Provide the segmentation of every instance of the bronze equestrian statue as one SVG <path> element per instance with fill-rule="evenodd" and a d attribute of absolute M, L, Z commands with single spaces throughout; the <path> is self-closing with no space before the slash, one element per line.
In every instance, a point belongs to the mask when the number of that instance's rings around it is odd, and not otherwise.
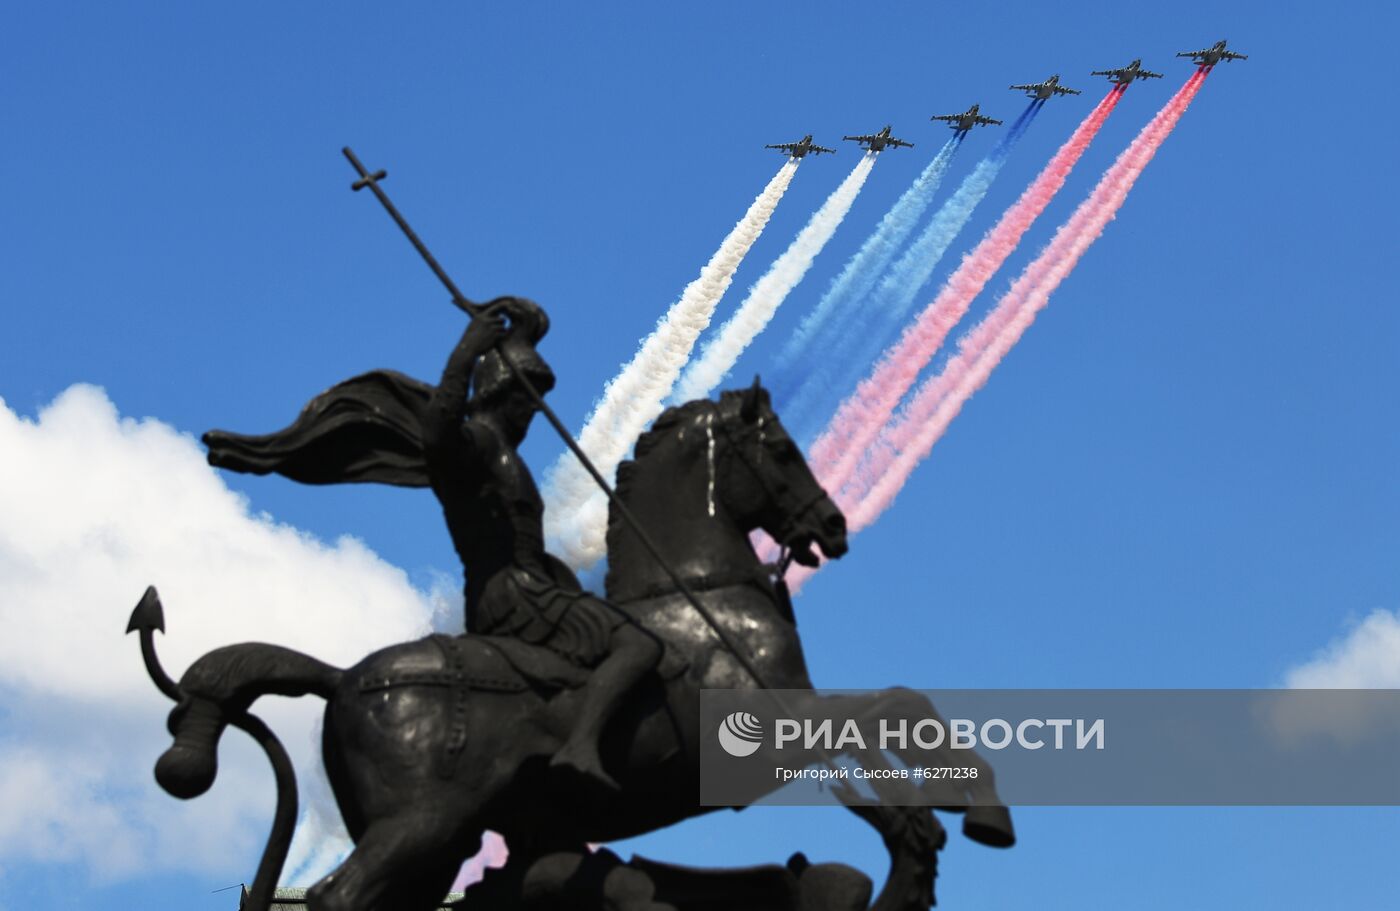
<path fill-rule="evenodd" d="M 206 433 L 210 464 L 239 472 L 274 473 L 308 484 L 365 482 L 432 489 L 440 503 L 465 576 L 466 633 L 392 645 L 343 670 L 278 645 L 247 643 L 216 649 L 197 660 L 176 684 L 161 669 L 152 643 L 164 620 L 155 590 L 150 588 L 130 620 L 155 683 L 177 703 L 168 723 L 175 741 L 156 763 L 156 779 L 170 794 L 187 799 L 206 792 L 216 778 L 218 740 L 229 724 L 246 731 L 262 744 L 277 774 L 277 816 L 247 904 L 265 911 L 285 858 L 296 816 L 296 782 L 284 749 L 249 709 L 260 695 L 315 695 L 327 700 L 322 746 L 326 770 L 355 849 L 340 867 L 309 890 L 311 911 L 378 911 L 389 900 L 401 911 L 434 909 L 488 828 L 505 836 L 511 859 L 467 892 L 471 908 L 611 908 L 626 911 L 864 911 L 870 881 L 840 864 L 810 864 L 798 854 L 784 867 L 701 872 L 591 851 L 587 846 L 640 835 L 719 808 L 698 804 L 700 690 L 766 688 L 807 691 L 796 710 L 915 721 L 937 715 L 925 697 L 901 688 L 861 697 L 821 697 L 812 688 L 781 571 L 759 561 L 748 535 L 761 528 L 801 563 L 842 556 L 847 548 L 845 518 L 816 480 L 759 385 L 668 409 L 636 443 L 634 459 L 620 466 L 610 515 L 605 599 L 588 592 L 543 546 L 543 503 L 518 447 L 541 410 L 581 455 L 541 397 L 555 378 L 536 348 L 550 326 L 542 308 L 518 297 L 469 306 L 389 202 L 376 181 L 346 149 L 362 178 L 389 210 L 472 319 L 435 386 L 391 371 L 373 371 L 340 383 L 313 399 L 290 427 L 266 436 Z M 875 803 L 842 788 L 841 800 L 879 830 L 891 856 L 891 871 L 872 911 L 922 911 L 932 905 L 936 855 L 947 837 L 929 809 L 884 792 Z M 964 814 L 963 833 L 984 844 L 1007 847 L 1015 841 L 1009 814 L 996 798 L 991 770 L 965 752 L 958 761 L 980 763 L 984 774 L 922 802 Z"/>

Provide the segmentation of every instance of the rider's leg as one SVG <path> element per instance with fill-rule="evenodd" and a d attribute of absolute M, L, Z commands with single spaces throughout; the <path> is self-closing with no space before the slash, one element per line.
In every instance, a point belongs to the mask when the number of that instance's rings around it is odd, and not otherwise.
<path fill-rule="evenodd" d="M 614 790 L 619 786 L 603 769 L 597 746 L 603 729 L 641 677 L 657 665 L 663 649 L 655 637 L 628 622 L 614 629 L 609 654 L 591 673 L 588 682 L 579 693 L 582 701 L 569 738 L 553 758 L 551 765 L 569 767 Z"/>

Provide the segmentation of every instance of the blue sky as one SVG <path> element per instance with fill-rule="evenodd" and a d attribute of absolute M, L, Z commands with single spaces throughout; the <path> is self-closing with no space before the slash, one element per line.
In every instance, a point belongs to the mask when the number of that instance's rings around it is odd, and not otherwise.
<path fill-rule="evenodd" d="M 1400 610 L 1396 294 L 1381 287 L 1396 255 L 1397 133 L 1385 107 L 1398 14 L 1384 6 L 1261 3 L 1145 5 L 874 3 L 793 4 L 423 4 L 394 12 L 375 5 L 45 4 L 13 10 L 0 57 L 6 268 L 0 271 L 0 399 L 29 419 L 75 382 L 100 385 L 122 415 L 153 418 L 194 436 L 214 426 L 253 432 L 282 426 L 311 395 L 335 381 L 380 365 L 433 379 L 461 327 L 460 317 L 372 200 L 350 191 L 342 144 L 390 173 L 389 190 L 469 296 L 528 295 L 548 308 L 555 326 L 543 349 L 560 378 L 551 404 L 573 426 L 782 162 L 760 146 L 812 134 L 825 144 L 890 123 L 918 148 L 884 154 L 840 231 L 736 373 L 757 372 L 947 134 L 926 118 L 981 101 L 984 114 L 1014 116 L 1024 103 L 1003 87 L 1057 73 L 1085 96 L 1048 103 L 951 254 L 968 248 L 1037 171 L 1104 88 L 1086 72 L 1141 58 L 1168 78 L 1133 86 L 1060 195 L 988 291 L 1003 289 L 1190 69 L 1172 54 L 1226 37 L 1252 59 L 1218 68 L 1101 239 L 883 519 L 807 589 L 797 605 L 814 679 L 826 687 L 1273 687 L 1373 610 Z M 1020 811 L 1021 845 L 1001 854 L 953 838 L 938 881 L 944 907 L 1378 907 L 1394 900 L 1400 816 L 1394 809 L 1050 809 Z M 430 495 L 381 488 L 305 489 L 281 480 L 228 477 L 255 510 L 330 541 L 349 533 L 423 588 L 458 568 Z M 233 908 L 236 897 L 209 891 L 251 876 L 257 845 L 230 845 L 226 869 L 101 870 L 83 856 L 38 860 L 0 842 L 0 908 L 90 906 Z M 879 871 L 881 848 L 854 822 L 825 810 L 770 809 L 718 815 L 622 847 L 703 865 L 781 860 L 794 850 Z M 854 148 L 806 161 L 721 307 L 723 317 L 857 161 Z M 140 673 L 131 645 L 117 638 L 136 593 L 91 614 L 132 674 Z M 525 451 L 540 470 L 562 449 L 540 422 Z M 994 141 L 971 135 L 942 195 Z M 25 743 L 24 711 L 0 716 L 0 744 Z"/>

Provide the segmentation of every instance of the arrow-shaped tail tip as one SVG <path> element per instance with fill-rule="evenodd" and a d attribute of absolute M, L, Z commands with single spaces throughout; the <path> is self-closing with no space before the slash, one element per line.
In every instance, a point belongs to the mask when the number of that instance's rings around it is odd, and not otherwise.
<path fill-rule="evenodd" d="M 152 630 L 164 633 L 164 620 L 162 604 L 155 586 L 149 586 L 131 614 L 126 634 L 136 631 Z"/>

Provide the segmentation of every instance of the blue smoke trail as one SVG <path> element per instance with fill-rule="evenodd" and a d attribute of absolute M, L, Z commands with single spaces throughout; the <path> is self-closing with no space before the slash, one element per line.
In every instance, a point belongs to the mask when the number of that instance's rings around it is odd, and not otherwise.
<path fill-rule="evenodd" d="M 876 334 L 883 340 L 899 327 L 918 293 L 928 282 L 942 257 L 991 187 L 1014 147 L 1044 102 L 1032 101 L 995 147 L 973 170 L 944 205 L 936 213 L 930 223 L 884 277 L 872 299 L 881 317 L 881 328 Z"/>
<path fill-rule="evenodd" d="M 803 385 L 781 411 L 786 428 L 804 441 L 815 429 L 806 426 L 818 402 L 838 402 L 849 394 L 877 357 L 897 336 L 917 295 L 929 281 L 940 260 L 988 192 L 1010 154 L 1045 102 L 1036 100 L 1029 103 L 994 148 L 974 168 L 950 198 L 939 208 L 926 228 L 891 267 L 868 298 L 868 305 L 861 308 L 862 322 L 858 331 L 847 331 L 842 337 L 844 343 L 821 350 L 821 360 L 826 369 L 819 373 L 808 372 Z"/>
<path fill-rule="evenodd" d="M 884 216 L 875 230 L 848 262 L 827 291 L 791 336 L 780 353 L 769 385 L 779 406 L 804 378 L 807 355 L 810 351 L 821 350 L 831 327 L 830 316 L 848 302 L 861 300 L 870 292 L 879 276 L 914 229 L 931 202 L 964 136 L 959 134 L 947 141 L 915 181 Z"/>

